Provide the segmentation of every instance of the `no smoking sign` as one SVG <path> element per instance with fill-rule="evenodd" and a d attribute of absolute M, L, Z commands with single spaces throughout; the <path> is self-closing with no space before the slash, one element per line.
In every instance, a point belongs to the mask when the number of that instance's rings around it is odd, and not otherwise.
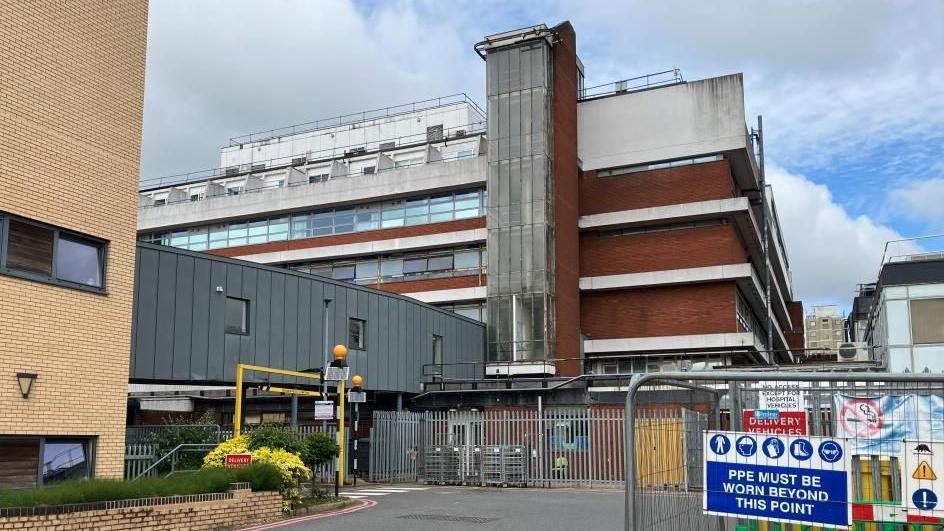
<path fill-rule="evenodd" d="M 847 433 L 859 437 L 867 438 L 876 436 L 884 424 L 882 410 L 877 401 L 869 398 L 857 398 L 849 401 L 842 406 L 839 416 L 839 421 Z"/>

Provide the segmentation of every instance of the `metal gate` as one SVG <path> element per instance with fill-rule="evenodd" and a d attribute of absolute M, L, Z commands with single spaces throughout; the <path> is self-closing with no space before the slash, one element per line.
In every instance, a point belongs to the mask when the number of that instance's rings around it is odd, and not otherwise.
<path fill-rule="evenodd" d="M 478 485 L 561 487 L 622 487 L 625 475 L 624 409 L 620 406 L 594 407 L 587 408 L 523 408 L 479 411 L 397 412 L 375 412 L 371 432 L 371 481 L 413 481 L 421 479 L 431 483 Z M 637 415 L 637 471 L 647 484 L 665 486 L 681 491 L 699 487 L 702 474 L 701 461 L 689 456 L 699 452 L 700 434 L 708 425 L 708 414 L 689 409 L 652 407 Z"/>
<path fill-rule="evenodd" d="M 632 376 L 626 398 L 626 415 L 624 421 L 626 470 L 634 470 L 625 485 L 625 529 L 629 531 L 660 529 L 701 529 L 707 531 L 732 529 L 745 523 L 734 518 L 704 515 L 702 511 L 704 451 L 701 434 L 705 429 L 742 430 L 743 411 L 758 408 L 765 383 L 799 382 L 803 391 L 809 436 L 837 436 L 838 405 L 866 399 L 878 400 L 884 397 L 912 396 L 944 403 L 944 375 L 834 372 L 753 372 L 715 371 L 706 372 L 639 374 Z M 904 529 L 906 510 L 888 511 L 902 504 L 901 471 L 898 457 L 858 449 L 853 457 L 851 504 L 857 530 Z M 884 415 L 884 422 L 911 421 L 917 426 L 944 426 L 944 408 L 916 408 L 911 413 L 895 410 Z M 674 441 L 682 431 L 681 459 L 666 459 L 651 450 L 653 441 Z M 651 419 L 654 401 L 667 409 L 680 411 L 681 425 Z M 778 524 L 755 520 L 745 527 L 762 531 L 777 529 L 801 530 L 800 525 Z M 856 432 L 848 439 L 852 449 L 868 448 L 877 436 Z M 700 412 L 691 411 L 693 404 L 702 404 Z M 944 438 L 943 429 L 934 439 Z M 848 427 L 841 434 L 849 436 Z"/>

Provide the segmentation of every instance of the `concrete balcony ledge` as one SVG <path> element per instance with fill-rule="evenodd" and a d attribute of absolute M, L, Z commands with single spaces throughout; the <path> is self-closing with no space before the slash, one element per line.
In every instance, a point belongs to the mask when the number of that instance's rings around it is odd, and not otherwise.
<path fill-rule="evenodd" d="M 635 338 L 589 339 L 584 341 L 584 352 L 589 353 L 673 351 L 698 351 L 710 349 L 739 349 L 750 348 L 760 350 L 764 347 L 758 345 L 753 334 L 749 332 L 725 333 L 643 337 Z"/>
<path fill-rule="evenodd" d="M 580 290 L 587 291 L 634 288 L 677 284 L 682 284 L 733 280 L 752 277 L 752 269 L 749 263 L 735 264 L 644 272 L 601 276 L 581 277 L 579 281 Z"/>
<path fill-rule="evenodd" d="M 748 197 L 731 198 L 652 207 L 595 214 L 579 217 L 579 229 L 601 228 L 611 226 L 628 226 L 656 221 L 681 221 L 714 218 L 722 214 L 727 214 L 739 212 L 747 213 L 750 207 Z"/>

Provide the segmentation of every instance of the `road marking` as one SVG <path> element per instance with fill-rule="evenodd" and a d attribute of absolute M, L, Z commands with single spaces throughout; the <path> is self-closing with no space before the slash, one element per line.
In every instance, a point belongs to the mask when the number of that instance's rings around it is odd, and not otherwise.
<path fill-rule="evenodd" d="M 275 522 L 244 528 L 240 531 L 260 531 L 282 527 L 302 522 L 310 521 L 333 516 L 337 516 L 351 513 L 375 506 L 378 502 L 371 500 L 361 500 L 355 505 L 344 509 L 300 517 L 282 520 Z"/>

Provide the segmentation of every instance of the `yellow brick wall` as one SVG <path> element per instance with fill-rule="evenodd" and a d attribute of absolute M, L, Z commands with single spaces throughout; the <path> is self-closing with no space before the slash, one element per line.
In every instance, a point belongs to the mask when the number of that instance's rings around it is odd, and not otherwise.
<path fill-rule="evenodd" d="M 0 3 L 0 210 L 109 240 L 105 295 L 97 294 L 0 275 L 0 434 L 85 435 L 98 436 L 96 475 L 121 476 L 122 468 L 130 339 L 147 22 L 147 0 L 5 0 Z M 39 374 L 28 401 L 21 397 L 14 374 L 25 371 Z"/>

